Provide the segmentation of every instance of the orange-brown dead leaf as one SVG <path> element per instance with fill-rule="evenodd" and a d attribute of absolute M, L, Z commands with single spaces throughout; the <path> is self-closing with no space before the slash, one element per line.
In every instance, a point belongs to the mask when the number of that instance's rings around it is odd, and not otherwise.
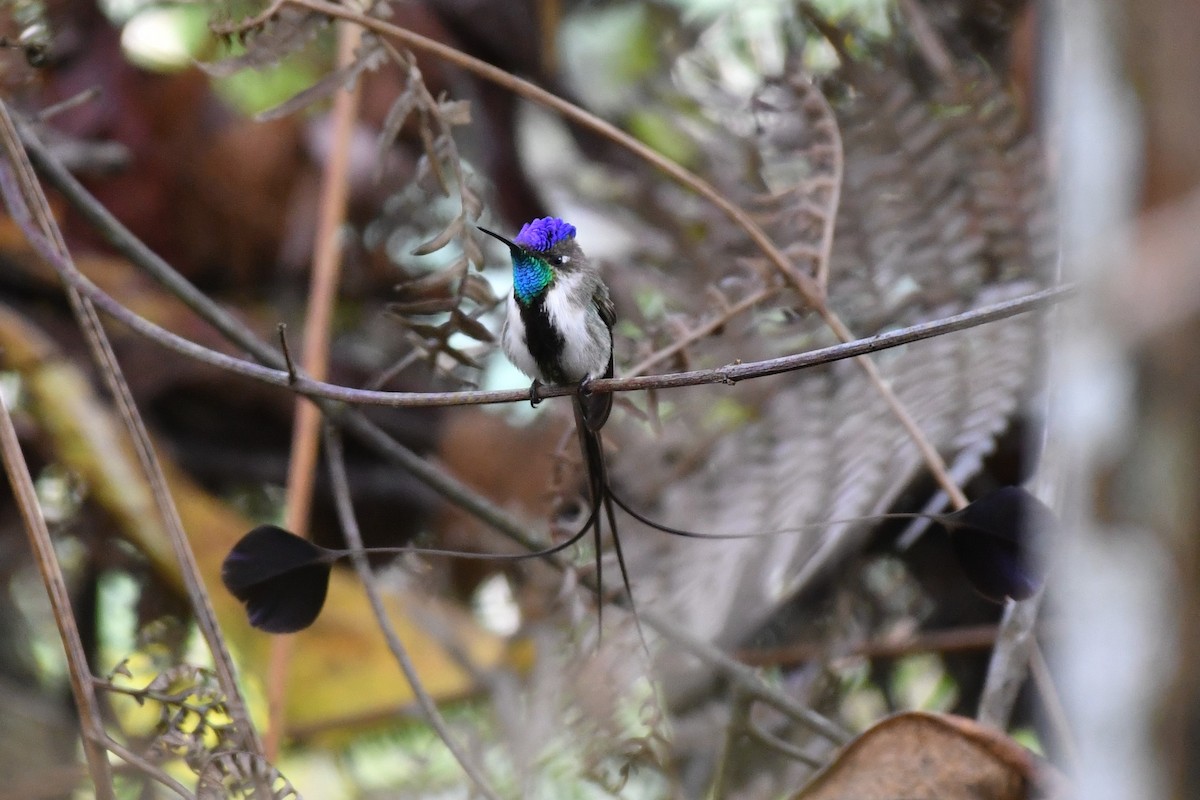
<path fill-rule="evenodd" d="M 1065 797 L 1058 774 L 1002 732 L 960 716 L 920 712 L 909 712 L 886 718 L 848 744 L 793 800 L 997 800 L 1023 800 Z"/>

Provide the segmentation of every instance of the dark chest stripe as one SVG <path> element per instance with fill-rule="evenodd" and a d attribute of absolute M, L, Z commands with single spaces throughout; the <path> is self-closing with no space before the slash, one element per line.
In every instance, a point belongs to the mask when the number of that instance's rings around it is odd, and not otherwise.
<path fill-rule="evenodd" d="M 568 382 L 563 373 L 561 362 L 564 346 L 564 341 L 560 331 L 551 324 L 545 305 L 545 292 L 528 304 L 517 302 L 525 329 L 525 343 L 529 351 L 544 379 L 554 384 L 564 384 Z"/>

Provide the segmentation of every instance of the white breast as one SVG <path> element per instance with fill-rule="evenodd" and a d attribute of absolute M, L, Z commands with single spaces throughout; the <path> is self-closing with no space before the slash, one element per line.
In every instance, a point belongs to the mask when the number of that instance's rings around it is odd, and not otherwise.
<path fill-rule="evenodd" d="M 545 382 L 545 378 L 540 373 L 528 349 L 526 342 L 526 330 L 515 298 L 510 294 L 507 304 L 507 313 L 501 336 L 501 345 L 506 355 L 513 364 L 527 376 Z"/>
<path fill-rule="evenodd" d="M 563 334 L 564 348 L 561 358 L 561 366 L 569 381 L 579 381 L 587 377 L 595 378 L 603 375 L 607 367 L 610 347 L 608 332 L 590 306 L 585 306 L 582 314 L 580 308 L 581 299 L 589 304 L 591 299 L 580 284 L 585 280 L 583 274 L 577 272 L 559 276 L 555 284 L 547 294 L 545 305 L 550 322 Z"/>

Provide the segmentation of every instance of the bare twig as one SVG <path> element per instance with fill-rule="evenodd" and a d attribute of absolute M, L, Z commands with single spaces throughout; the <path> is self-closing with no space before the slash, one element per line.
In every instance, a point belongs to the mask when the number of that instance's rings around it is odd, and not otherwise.
<path fill-rule="evenodd" d="M 831 652 L 827 646 L 815 644 L 800 644 L 768 649 L 743 650 L 735 654 L 738 660 L 750 666 L 792 667 L 810 661 L 835 657 L 895 658 L 916 653 L 932 652 L 945 653 L 991 649 L 995 644 L 998 630 L 996 625 L 978 625 L 951 629 L 921 632 L 901 639 L 887 638 L 859 643 L 847 651 Z"/>
<path fill-rule="evenodd" d="M 798 354 L 707 369 L 640 377 L 595 380 L 588 386 L 594 392 L 620 392 L 714 384 L 731 385 L 741 381 L 790 372 L 893 348 L 1046 308 L 1071 298 L 1077 289 L 1070 283 L 933 321 Z M 431 392 L 390 392 L 352 388 L 313 380 L 298 371 L 294 377 L 285 369 L 271 369 L 206 348 L 164 329 L 130 311 L 65 262 L 45 252 L 46 241 L 33 237 L 29 241 L 54 268 L 64 272 L 64 278 L 103 311 L 138 333 L 179 354 L 272 385 L 291 388 L 310 397 L 357 405 L 372 405 L 392 407 L 436 407 L 508 403 L 528 400 L 528 389 L 483 391 Z M 244 348 L 250 342 L 271 356 L 269 360 L 286 367 L 282 356 L 259 342 L 248 330 L 233 340 Z M 573 395 L 578 389 L 568 386 L 544 386 L 539 391 L 541 398 Z"/>
<path fill-rule="evenodd" d="M 297 370 L 292 358 L 287 338 L 287 327 L 286 323 L 280 322 L 277 326 L 277 330 L 280 348 L 285 362 L 289 384 L 294 385 L 298 379 L 298 375 Z"/>
<path fill-rule="evenodd" d="M 474 760 L 461 746 L 438 709 L 435 701 L 424 688 L 415 665 L 391 623 L 367 556 L 363 550 L 363 543 L 354 512 L 344 460 L 340 436 L 332 426 L 327 425 L 325 439 L 326 459 L 342 531 L 352 551 L 352 561 L 363 585 L 377 621 L 428 723 L 434 729 L 481 794 L 493 800 L 499 800 L 499 796 L 491 786 Z"/>
<path fill-rule="evenodd" d="M 323 171 L 308 304 L 305 320 L 300 368 L 315 380 L 323 380 L 328 372 L 330 332 L 341 265 L 341 244 L 339 232 L 344 221 L 348 199 L 348 180 L 351 136 L 355 125 L 360 94 L 358 81 L 350 90 L 336 92 L 332 114 L 334 130 L 331 153 Z M 305 399 L 298 397 L 287 480 L 285 526 L 300 536 L 306 536 L 320 433 L 320 411 Z M 361 27 L 343 22 L 338 29 L 338 66 L 352 63 L 362 35 Z"/>
<path fill-rule="evenodd" d="M 247 713 L 236 680 L 236 674 L 186 535 L 149 436 L 93 305 L 68 284 L 68 297 L 95 359 L 116 402 L 137 454 L 181 571 L 197 625 L 209 648 L 219 680 L 226 695 L 230 714 L 236 723 L 243 747 L 252 752 L 260 752 L 261 745 Z M 73 269 L 65 244 L 23 148 L 17 130 L 5 104 L 0 101 L 0 138 L 12 171 L 4 170 L 3 194 L 11 215 L 29 238 L 43 239 L 43 255 L 53 255 Z"/>
<path fill-rule="evenodd" d="M 72 96 L 52 105 L 43 108 L 37 115 L 38 120 L 44 122 L 57 115 L 94 100 L 102 94 L 102 89 L 98 84 L 78 92 Z"/>
<path fill-rule="evenodd" d="M 96 795 L 101 800 L 113 800 L 112 771 L 102 744 L 107 739 L 84 648 L 71 606 L 70 597 L 37 496 L 35 488 L 22 454 L 19 440 L 5 401 L 0 394 L 0 454 L 44 584 L 47 591 L 66 657 L 71 688 L 81 723 L 83 747 Z"/>
<path fill-rule="evenodd" d="M 908 31 L 927 64 L 943 83 L 954 83 L 957 79 L 953 57 L 937 32 L 925 11 L 916 0 L 899 0 L 899 6 L 908 21 Z"/>
<path fill-rule="evenodd" d="M 779 291 L 779 287 L 768 286 L 751 293 L 732 305 L 722 309 L 721 313 L 676 337 L 671 344 L 653 353 L 631 368 L 622 372 L 628 378 L 642 375 L 650 368 L 659 364 L 673 356 L 727 324 L 738 315 L 769 298 Z"/>
<path fill-rule="evenodd" d="M 986 681 L 980 700 L 977 718 L 980 722 L 1002 729 L 1006 728 L 1019 690 L 1028 673 L 1030 653 L 1035 644 L 1034 629 L 1042 596 L 1041 592 L 1029 599 L 1018 602 L 1008 601 L 1001 621 L 996 645 L 988 668 Z"/>
<path fill-rule="evenodd" d="M 1054 734 L 1062 751 L 1068 772 L 1073 772 L 1079 766 L 1079 755 L 1068 714 L 1055 684 L 1054 676 L 1045 658 L 1041 645 L 1035 639 L 1030 654 L 1030 673 L 1042 702 L 1045 718 Z"/>
<path fill-rule="evenodd" d="M 196 800 L 196 795 L 190 791 L 181 783 L 154 763 L 113 739 L 106 738 L 104 745 L 110 751 L 137 768 L 140 772 L 158 782 L 186 800 Z"/>

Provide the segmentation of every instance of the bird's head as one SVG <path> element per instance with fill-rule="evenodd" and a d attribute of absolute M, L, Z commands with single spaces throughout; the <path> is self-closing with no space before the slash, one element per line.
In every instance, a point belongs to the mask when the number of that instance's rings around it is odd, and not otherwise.
<path fill-rule="evenodd" d="M 480 227 L 481 231 L 504 243 L 509 249 L 512 260 L 514 273 L 514 293 L 519 301 L 528 302 L 544 292 L 554 283 L 556 275 L 582 268 L 586 265 L 586 259 L 575 238 L 576 230 L 574 226 L 557 217 L 545 217 L 524 224 L 515 239 L 510 240 L 490 230 Z"/>

